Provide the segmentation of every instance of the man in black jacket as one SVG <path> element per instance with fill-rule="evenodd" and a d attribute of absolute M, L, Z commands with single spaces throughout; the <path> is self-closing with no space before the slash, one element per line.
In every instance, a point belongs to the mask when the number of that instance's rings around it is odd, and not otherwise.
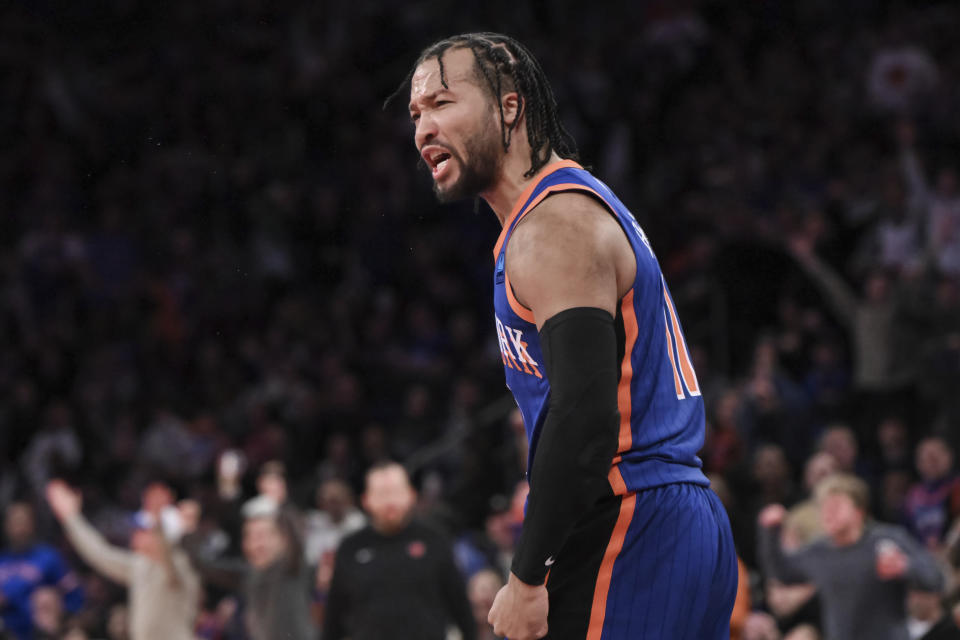
<path fill-rule="evenodd" d="M 379 640 L 385 638 L 404 640 L 444 640 L 448 624 L 454 624 L 461 629 L 463 640 L 474 640 L 476 633 L 463 579 L 454 563 L 450 542 L 433 529 L 413 520 L 411 516 L 416 497 L 405 469 L 397 463 L 382 463 L 374 466 L 367 474 L 363 505 L 372 523 L 344 540 L 338 549 L 325 617 L 323 640 Z"/>

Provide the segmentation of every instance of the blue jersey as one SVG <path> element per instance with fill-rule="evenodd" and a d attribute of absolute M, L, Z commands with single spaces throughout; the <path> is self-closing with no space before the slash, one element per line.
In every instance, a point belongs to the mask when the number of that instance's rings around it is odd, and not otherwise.
<path fill-rule="evenodd" d="M 573 161 L 564 160 L 546 166 L 519 199 L 505 224 L 495 248 L 494 300 L 496 329 L 508 386 L 521 410 L 529 445 L 528 469 L 532 467 L 539 436 L 549 409 L 550 385 L 545 372 L 534 315 L 514 298 L 505 266 L 506 249 L 513 231 L 523 216 L 552 193 L 575 191 L 592 195 L 609 210 L 623 228 L 633 250 L 637 267 L 634 285 L 620 301 L 615 321 L 618 345 L 619 370 L 618 405 L 620 420 L 618 451 L 612 462 L 609 480 L 616 495 L 681 482 L 709 486 L 697 453 L 703 445 L 705 425 L 704 406 L 674 304 L 646 235 L 633 216 L 609 188 Z"/>
<path fill-rule="evenodd" d="M 0 553 L 0 594 L 5 603 L 2 614 L 4 626 L 20 640 L 28 640 L 33 637 L 30 599 L 35 589 L 44 586 L 57 588 L 63 594 L 65 609 L 70 612 L 77 612 L 83 604 L 83 593 L 76 575 L 69 568 L 60 553 L 52 547 L 42 544 L 37 544 L 21 552 L 9 551 Z"/>

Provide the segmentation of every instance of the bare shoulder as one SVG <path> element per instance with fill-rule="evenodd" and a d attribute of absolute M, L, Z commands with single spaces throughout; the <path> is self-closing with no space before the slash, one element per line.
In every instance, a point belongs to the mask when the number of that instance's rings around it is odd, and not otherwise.
<path fill-rule="evenodd" d="M 633 255 L 628 242 L 619 224 L 600 202 L 585 193 L 567 192 L 550 196 L 524 217 L 514 230 L 507 248 L 506 267 L 516 300 L 532 310 L 538 325 L 559 311 L 578 306 L 591 306 L 605 309 L 615 315 L 617 301 L 632 265 Z"/>

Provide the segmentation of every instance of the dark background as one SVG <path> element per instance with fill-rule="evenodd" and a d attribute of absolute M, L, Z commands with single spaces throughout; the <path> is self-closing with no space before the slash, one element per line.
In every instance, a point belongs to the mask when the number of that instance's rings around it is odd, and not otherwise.
<path fill-rule="evenodd" d="M 710 414 L 706 468 L 729 482 L 748 515 L 769 498 L 751 463 L 759 446 L 779 446 L 786 483 L 796 490 L 801 469 L 826 425 L 840 421 L 855 427 L 864 468 L 879 495 L 887 469 L 876 426 L 896 417 L 911 443 L 933 431 L 957 438 L 960 347 L 957 294 L 959 265 L 941 259 L 960 231 L 932 221 L 960 219 L 957 191 L 949 185 L 960 142 L 960 12 L 955 3 L 858 1 L 638 2 L 590 8 L 579 2 L 204 2 L 12 2 L 0 8 L 0 503 L 19 497 L 38 501 L 45 479 L 61 474 L 84 486 L 91 509 L 134 509 L 143 484 L 160 477 L 186 496 L 208 492 L 219 452 L 243 449 L 251 475 L 268 459 L 284 460 L 298 501 L 307 505 L 320 478 L 343 474 L 358 489 L 365 466 L 385 454 L 412 463 L 456 532 L 482 526 L 491 496 L 510 492 L 521 476 L 492 324 L 489 252 L 500 229 L 485 204 L 436 205 L 426 172 L 418 171 L 404 89 L 386 110 L 381 103 L 399 87 L 421 49 L 439 38 L 463 31 L 498 30 L 520 39 L 541 59 L 584 160 L 630 206 L 649 236 L 678 304 Z M 896 317 L 894 369 L 910 371 L 887 390 L 857 387 L 853 332 L 785 249 L 789 239 L 804 238 L 858 295 L 871 274 L 883 274 L 893 293 L 880 304 L 898 305 L 906 295 L 914 313 Z M 919 160 L 922 183 L 904 169 L 908 156 Z M 897 470 L 915 473 L 909 458 Z"/>

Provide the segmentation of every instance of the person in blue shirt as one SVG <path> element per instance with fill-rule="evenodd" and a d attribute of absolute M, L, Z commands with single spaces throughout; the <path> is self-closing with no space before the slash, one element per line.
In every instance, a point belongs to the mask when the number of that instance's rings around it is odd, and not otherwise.
<path fill-rule="evenodd" d="M 31 640 L 33 636 L 31 617 L 31 596 L 38 587 L 47 586 L 57 588 L 62 594 L 65 608 L 70 612 L 76 612 L 82 607 L 84 599 L 78 578 L 70 569 L 59 551 L 36 540 L 35 512 L 31 504 L 24 502 L 15 502 L 8 506 L 5 513 L 4 528 L 7 546 L 0 554 L 0 616 L 5 630 L 20 640 Z"/>

